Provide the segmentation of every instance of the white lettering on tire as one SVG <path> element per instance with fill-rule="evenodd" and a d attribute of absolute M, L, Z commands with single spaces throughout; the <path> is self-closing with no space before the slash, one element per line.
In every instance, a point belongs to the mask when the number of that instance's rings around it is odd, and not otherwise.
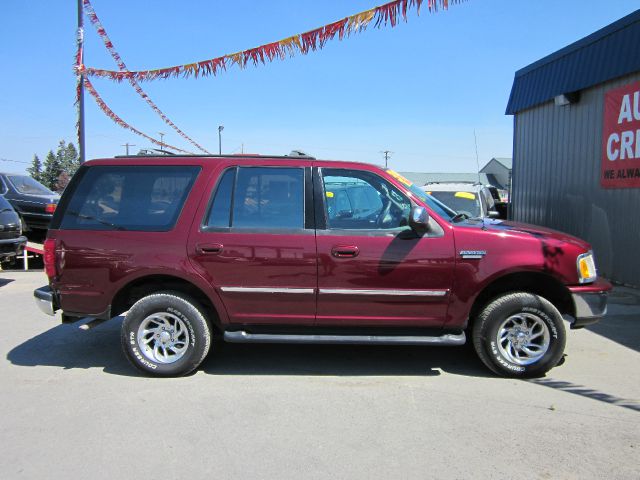
<path fill-rule="evenodd" d="M 147 367 L 155 370 L 158 366 L 149 361 L 145 358 L 143 356 L 139 351 L 135 339 L 135 334 L 132 330 L 130 333 L 130 342 L 132 350 L 134 355 L 138 360 L 141 363 Z"/>

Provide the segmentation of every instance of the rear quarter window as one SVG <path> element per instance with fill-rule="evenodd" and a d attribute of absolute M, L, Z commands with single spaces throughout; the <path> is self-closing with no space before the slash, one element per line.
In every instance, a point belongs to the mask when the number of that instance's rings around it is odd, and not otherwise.
<path fill-rule="evenodd" d="M 122 230 L 145 231 L 167 231 L 173 228 L 194 182 L 200 170 L 198 166 L 95 166 L 87 169 L 80 181 L 70 193 L 71 197 L 64 209 L 59 228 L 70 230 Z"/>

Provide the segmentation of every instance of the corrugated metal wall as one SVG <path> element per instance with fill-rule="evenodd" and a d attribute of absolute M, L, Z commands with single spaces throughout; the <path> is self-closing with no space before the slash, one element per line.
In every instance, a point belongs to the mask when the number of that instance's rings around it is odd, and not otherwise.
<path fill-rule="evenodd" d="M 514 120 L 513 215 L 515 220 L 545 226 L 566 232 L 587 240 L 593 245 L 600 274 L 615 281 L 640 286 L 640 189 L 602 189 L 599 180 L 601 162 L 604 94 L 607 90 L 640 80 L 640 72 L 581 91 L 580 102 L 567 106 L 555 106 L 552 101 L 516 114 Z"/>

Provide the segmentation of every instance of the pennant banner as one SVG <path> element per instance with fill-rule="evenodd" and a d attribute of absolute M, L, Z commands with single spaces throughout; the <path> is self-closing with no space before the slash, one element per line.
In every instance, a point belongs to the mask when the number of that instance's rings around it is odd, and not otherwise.
<path fill-rule="evenodd" d="M 119 70 L 123 73 L 129 72 L 125 64 L 113 45 L 103 26 L 93 8 L 89 0 L 83 0 L 84 11 L 92 24 L 96 29 L 98 34 L 103 41 L 105 46 L 118 66 Z M 149 106 L 161 117 L 164 122 L 172 128 L 183 138 L 189 142 L 201 151 L 207 154 L 212 154 L 205 149 L 174 124 L 159 108 L 151 99 L 145 91 L 141 87 L 133 76 L 126 77 L 139 96 L 144 99 Z M 78 53 L 76 65 L 82 65 L 81 55 Z"/>
<path fill-rule="evenodd" d="M 395 27 L 400 20 L 407 21 L 408 8 L 415 8 L 418 14 L 422 5 L 426 2 L 428 11 L 432 13 L 440 9 L 447 10 L 450 4 L 462 3 L 467 0 L 396 0 L 342 19 L 313 30 L 254 48 L 198 62 L 159 69 L 132 71 L 123 68 L 119 71 L 89 68 L 79 64 L 78 68 L 82 69 L 87 75 L 107 78 L 118 82 L 125 80 L 146 81 L 180 77 L 184 78 L 214 76 L 234 65 L 244 69 L 249 62 L 255 65 L 268 63 L 277 58 L 281 60 L 299 53 L 305 55 L 312 51 L 323 48 L 328 41 L 336 38 L 340 40 L 353 34 L 363 32 L 371 23 L 376 28 L 388 25 Z M 85 5 L 90 5 L 88 0 L 84 0 Z"/>
<path fill-rule="evenodd" d="M 108 117 L 121 127 L 129 130 L 159 146 L 187 154 L 192 154 L 192 153 L 167 144 L 159 141 L 133 127 L 122 119 L 109 108 L 95 89 L 89 79 L 85 77 L 84 82 L 84 86 L 88 92 L 92 95 L 100 108 L 105 114 Z"/>

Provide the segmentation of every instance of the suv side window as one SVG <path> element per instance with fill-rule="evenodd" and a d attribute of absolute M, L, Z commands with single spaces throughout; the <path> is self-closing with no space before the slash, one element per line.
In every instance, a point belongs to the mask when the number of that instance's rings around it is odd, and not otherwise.
<path fill-rule="evenodd" d="M 201 167 L 193 166 L 157 166 L 140 168 L 135 166 L 95 166 L 87 169 L 64 211 L 60 228 L 72 230 L 122 230 L 145 231 L 167 231 L 173 229 L 183 205 Z"/>
<path fill-rule="evenodd" d="M 411 202 L 394 186 L 384 179 L 370 172 L 354 170 L 332 169 L 323 169 L 322 174 L 324 186 L 325 210 L 328 229 L 389 229 L 408 228 L 408 219 L 411 208 Z M 349 202 L 343 202 L 339 199 L 346 197 Z"/>
<path fill-rule="evenodd" d="M 4 195 L 8 190 L 4 182 L 3 178 L 0 177 L 0 195 Z"/>
<path fill-rule="evenodd" d="M 236 169 L 232 168 L 225 171 L 219 182 L 215 192 L 206 224 L 208 226 L 218 228 L 229 228 L 231 225 L 231 207 L 233 188 L 235 183 Z"/>
<path fill-rule="evenodd" d="M 276 229 L 304 229 L 304 170 L 300 168 L 272 167 L 240 167 L 226 170 L 217 186 L 206 222 L 205 228 Z"/>

